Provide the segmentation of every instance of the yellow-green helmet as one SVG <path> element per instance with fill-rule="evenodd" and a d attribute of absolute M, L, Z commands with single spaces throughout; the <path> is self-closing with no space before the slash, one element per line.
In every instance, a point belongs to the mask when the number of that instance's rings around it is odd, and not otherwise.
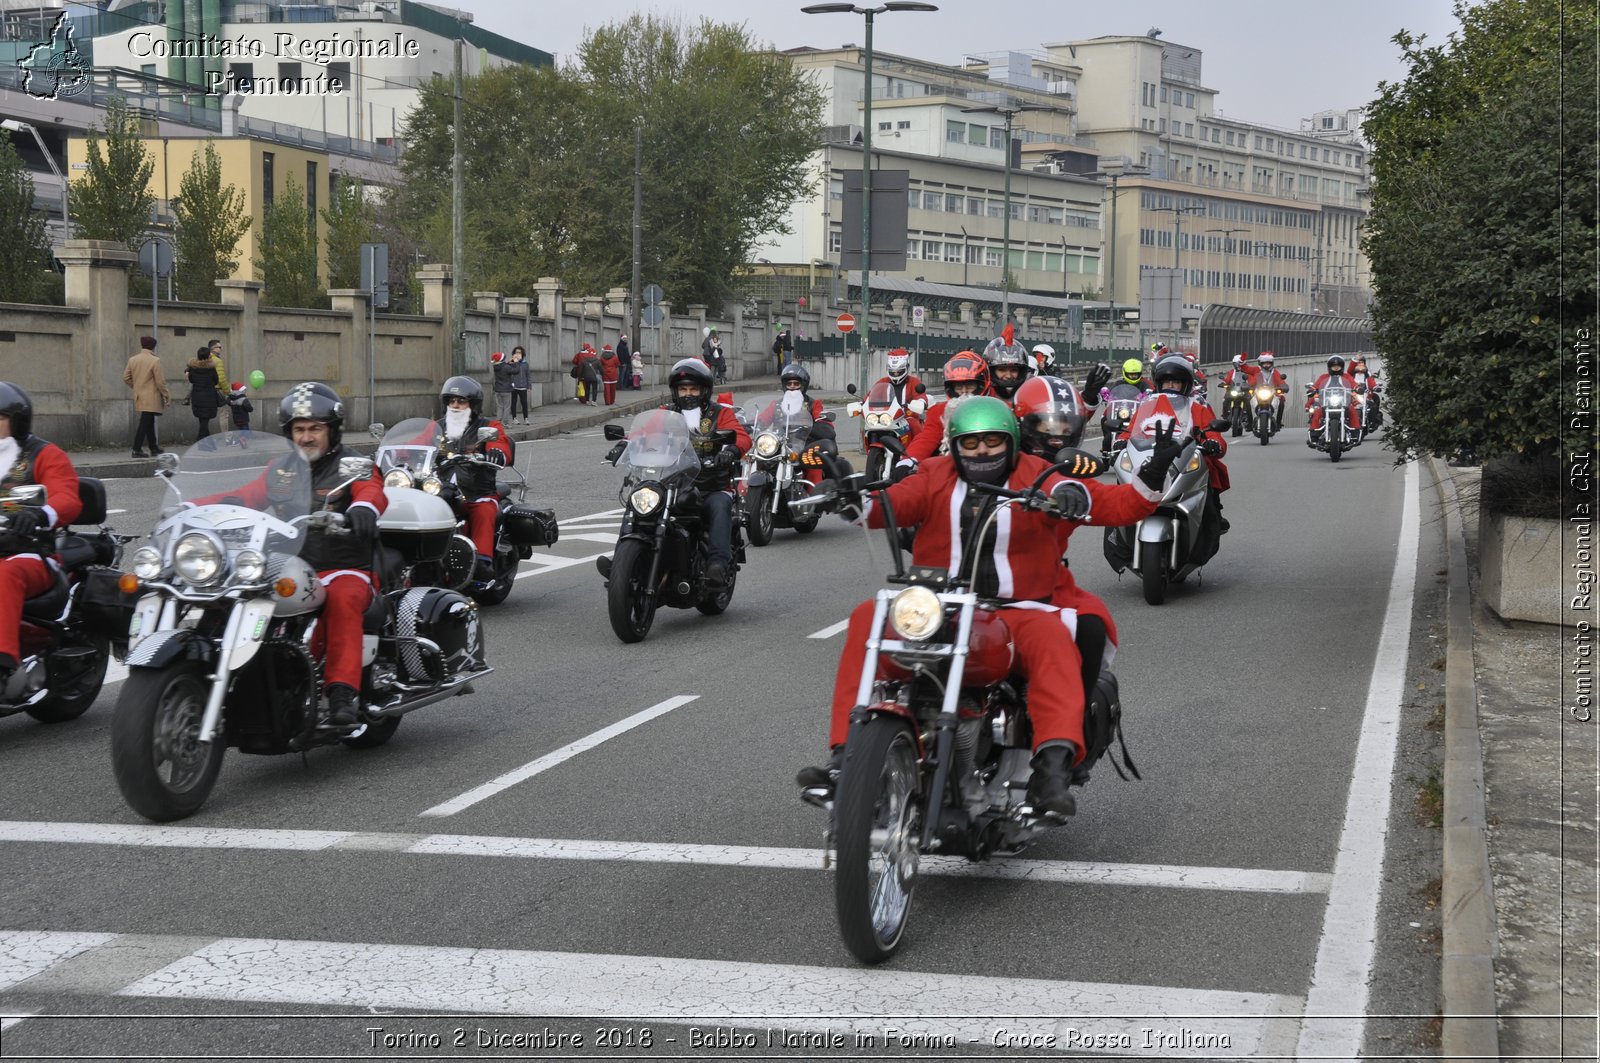
<path fill-rule="evenodd" d="M 1130 358 L 1123 363 L 1122 370 L 1124 381 L 1130 384 L 1138 384 L 1142 381 L 1144 364 L 1137 358 Z"/>

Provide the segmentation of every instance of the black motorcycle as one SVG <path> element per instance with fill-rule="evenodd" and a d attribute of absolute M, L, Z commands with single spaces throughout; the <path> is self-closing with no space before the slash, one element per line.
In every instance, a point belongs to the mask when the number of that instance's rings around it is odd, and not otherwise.
<path fill-rule="evenodd" d="M 120 535 L 103 526 L 94 534 L 79 534 L 65 528 L 54 536 L 54 548 L 62 567 L 49 591 L 24 601 L 19 627 L 20 661 L 9 682 L 0 688 L 0 717 L 25 712 L 39 722 L 58 723 L 78 718 L 92 706 L 103 686 L 110 657 L 125 658 L 133 598 L 120 590 L 118 567 L 125 543 L 134 537 Z M 104 485 L 98 479 L 83 477 L 78 480 L 82 511 L 76 521 L 80 524 L 101 524 L 107 517 Z M 0 536 L 10 527 L 8 514 L 20 506 L 45 506 L 49 493 L 42 484 L 17 486 L 0 499 Z"/>
<path fill-rule="evenodd" d="M 1230 420 L 1233 425 L 1231 432 L 1232 437 L 1237 438 L 1242 435 L 1248 422 L 1248 409 L 1252 396 L 1252 385 L 1247 376 L 1241 371 L 1235 370 L 1232 381 L 1226 387 L 1221 416 Z"/>
<path fill-rule="evenodd" d="M 745 560 L 744 545 L 737 520 L 732 521 L 732 558 L 725 585 L 715 590 L 705 586 L 705 574 L 709 561 L 708 529 L 695 481 L 702 470 L 717 459 L 698 457 L 684 416 L 673 410 L 652 410 L 637 414 L 626 434 L 620 425 L 605 425 L 605 439 L 622 444 L 609 458 L 625 471 L 621 496 L 625 510 L 614 555 L 597 559 L 597 568 L 606 579 L 609 619 L 615 633 L 625 643 L 640 642 L 649 633 L 658 607 L 694 608 L 706 615 L 721 615 L 731 602 L 739 566 Z M 732 432 L 718 432 L 719 443 L 732 442 Z"/>
<path fill-rule="evenodd" d="M 364 616 L 363 669 L 356 727 L 326 727 L 317 711 L 324 670 L 311 645 L 327 594 L 313 567 L 300 555 L 312 526 L 343 535 L 344 514 L 313 507 L 306 465 L 281 435 L 237 433 L 241 448 L 223 450 L 220 435 L 200 440 L 181 458 L 163 454 L 159 467 L 176 499 L 131 558 L 131 581 L 140 593 L 131 626 L 130 675 L 123 685 L 111 727 L 112 763 L 119 788 L 130 807 L 150 820 L 169 821 L 195 813 L 209 795 L 229 745 L 249 754 L 283 754 L 334 743 L 365 749 L 388 742 L 406 712 L 472 691 L 472 682 L 489 674 L 478 608 L 464 596 L 439 587 L 410 587 L 409 566 L 439 558 L 455 529 L 448 505 L 420 491 L 387 487 L 388 507 L 406 528 L 382 528 L 374 565 L 380 591 Z M 352 483 L 372 475 L 371 459 L 346 458 L 340 463 L 341 484 L 326 498 L 335 504 Z"/>

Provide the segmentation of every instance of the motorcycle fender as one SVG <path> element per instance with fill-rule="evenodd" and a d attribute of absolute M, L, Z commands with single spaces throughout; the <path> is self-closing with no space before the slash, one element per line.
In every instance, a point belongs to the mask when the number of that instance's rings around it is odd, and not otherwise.
<path fill-rule="evenodd" d="M 892 716 L 903 720 L 910 725 L 919 758 L 926 756 L 927 752 L 924 744 L 919 722 L 908 706 L 899 702 L 885 701 L 867 706 L 864 711 L 866 716 Z"/>
<path fill-rule="evenodd" d="M 137 601 L 130 621 L 129 634 L 130 650 L 146 637 L 154 633 L 158 625 L 163 599 L 161 595 L 152 593 L 144 595 Z"/>
<path fill-rule="evenodd" d="M 765 471 L 759 470 L 751 473 L 748 479 L 748 487 L 752 490 L 772 484 L 772 478 L 771 474 Z"/>
<path fill-rule="evenodd" d="M 177 659 L 195 660 L 208 667 L 214 666 L 217 656 L 217 647 L 212 639 L 185 628 L 155 632 L 141 639 L 137 647 L 130 651 L 126 663 L 129 668 L 161 669 Z"/>
<path fill-rule="evenodd" d="M 1138 523 L 1138 540 L 1141 544 L 1146 543 L 1161 543 L 1175 538 L 1172 516 L 1164 514 L 1157 514 L 1145 518 Z"/>
<path fill-rule="evenodd" d="M 276 603 L 271 597 L 244 601 L 239 607 L 242 613 L 228 659 L 229 672 L 240 670 L 256 654 L 275 611 Z"/>

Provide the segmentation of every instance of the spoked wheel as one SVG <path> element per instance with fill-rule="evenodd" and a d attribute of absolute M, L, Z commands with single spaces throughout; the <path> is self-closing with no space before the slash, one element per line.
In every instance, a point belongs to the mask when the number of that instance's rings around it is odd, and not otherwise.
<path fill-rule="evenodd" d="M 51 683 L 47 698 L 26 710 L 29 715 L 40 722 L 54 724 L 78 718 L 92 706 L 103 686 L 110 655 L 109 640 L 97 637 L 84 644 L 61 648 L 51 654 L 52 664 L 67 674 L 64 683 Z"/>
<path fill-rule="evenodd" d="M 650 553 L 643 543 L 632 539 L 625 539 L 618 543 L 614 554 L 608 589 L 608 613 L 613 630 L 624 643 L 635 643 L 644 639 L 652 626 L 656 608 L 654 596 L 648 596 L 646 584 L 649 576 Z"/>
<path fill-rule="evenodd" d="M 834 813 L 838 866 L 835 882 L 836 910 L 842 937 L 849 950 L 863 963 L 880 963 L 894 954 L 906 927 L 918 863 L 921 805 L 918 760 L 910 729 L 900 720 L 878 715 L 852 732 Z"/>
<path fill-rule="evenodd" d="M 1157 544 L 1162 548 L 1145 550 L 1144 563 L 1141 572 L 1144 597 L 1148 604 L 1161 605 L 1166 601 L 1168 583 L 1165 544 Z"/>
<path fill-rule="evenodd" d="M 171 821 L 196 812 L 209 794 L 219 772 L 225 749 L 220 733 L 206 744 L 197 740 L 210 686 L 199 662 L 183 661 L 160 670 L 135 670 L 124 683 L 112 721 L 111 744 L 114 773 L 123 796 L 131 808 L 152 821 Z"/>
<path fill-rule="evenodd" d="M 770 488 L 762 487 L 750 491 L 746 498 L 746 506 L 749 517 L 748 521 L 749 541 L 753 546 L 765 546 L 771 542 L 773 534 L 773 514 L 770 503 Z"/>

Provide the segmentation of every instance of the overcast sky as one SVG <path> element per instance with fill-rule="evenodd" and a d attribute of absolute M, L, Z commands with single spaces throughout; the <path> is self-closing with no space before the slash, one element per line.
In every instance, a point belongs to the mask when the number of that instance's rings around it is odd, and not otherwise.
<path fill-rule="evenodd" d="M 1338 0 L 1332 3 L 1285 3 L 1280 0 L 1138 0 L 1097 4 L 1056 0 L 936 0 L 938 12 L 892 12 L 875 17 L 873 49 L 952 65 L 968 54 L 1014 50 L 1042 50 L 1043 44 L 1111 35 L 1137 35 L 1159 26 L 1163 40 L 1202 49 L 1202 82 L 1219 91 L 1217 106 L 1230 118 L 1292 128 L 1318 110 L 1363 106 L 1373 98 L 1380 80 L 1398 81 L 1404 74 L 1392 36 L 1403 28 L 1441 45 L 1457 24 L 1450 0 Z M 559 64 L 570 60 L 589 30 L 623 19 L 638 9 L 694 22 L 701 18 L 744 24 L 753 39 L 782 49 L 802 46 L 829 47 L 863 42 L 865 17 L 853 14 L 805 15 L 798 10 L 812 0 L 580 0 L 438 0 L 473 13 L 478 25 L 556 55 Z"/>

